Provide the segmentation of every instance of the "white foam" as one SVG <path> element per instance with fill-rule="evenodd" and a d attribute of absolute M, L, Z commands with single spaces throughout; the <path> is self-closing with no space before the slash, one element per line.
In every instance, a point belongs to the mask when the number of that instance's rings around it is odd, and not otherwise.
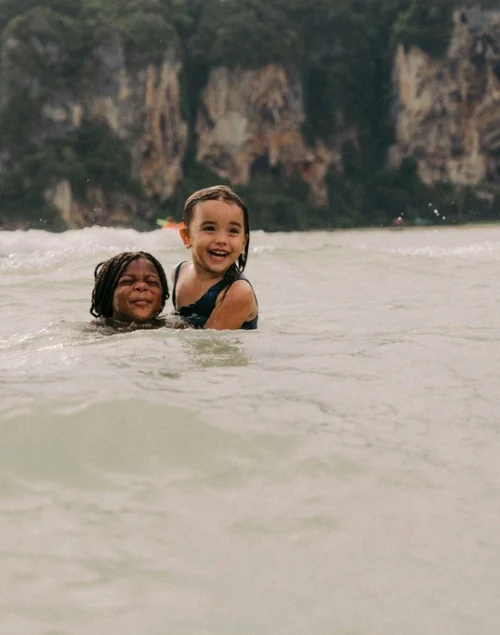
<path fill-rule="evenodd" d="M 40 230 L 0 232 L 0 272 L 38 273 L 40 271 L 54 270 L 67 265 L 73 261 L 94 256 L 96 261 L 122 251 L 142 250 L 154 253 L 175 249 L 182 249 L 182 243 L 177 233 L 160 230 L 149 232 L 138 232 L 132 229 L 120 229 L 100 227 L 94 227 L 78 230 L 72 230 L 58 234 Z"/>

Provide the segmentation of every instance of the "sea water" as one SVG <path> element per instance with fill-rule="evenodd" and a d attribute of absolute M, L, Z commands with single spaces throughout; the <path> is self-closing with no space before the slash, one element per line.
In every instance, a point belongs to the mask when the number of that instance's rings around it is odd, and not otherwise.
<path fill-rule="evenodd" d="M 188 255 L 174 231 L 160 230 L 148 233 L 97 227 L 55 235 L 41 231 L 0 232 L 0 634 L 5 635 L 370 635 L 497 635 L 500 627 L 500 316 L 499 309 L 500 229 L 495 227 L 282 234 L 253 233 L 247 273 L 259 297 L 260 323 L 256 332 L 177 331 L 165 329 L 108 335 L 88 327 L 94 265 L 121 250 L 142 249 L 156 254 L 168 272 Z"/>

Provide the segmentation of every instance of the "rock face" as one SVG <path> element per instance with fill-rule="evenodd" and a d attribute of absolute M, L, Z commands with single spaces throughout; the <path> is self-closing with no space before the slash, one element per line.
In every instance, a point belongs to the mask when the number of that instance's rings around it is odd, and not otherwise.
<path fill-rule="evenodd" d="M 95 51 L 91 80 L 84 91 L 84 105 L 91 118 L 104 120 L 118 137 L 126 141 L 132 155 L 134 174 L 143 184 L 146 194 L 163 201 L 169 198 L 182 178 L 182 164 L 188 143 L 188 127 L 180 113 L 180 92 L 179 77 L 181 65 L 172 48 L 166 51 L 163 63 L 159 67 L 152 64 L 145 67 L 127 68 L 122 43 L 116 35 Z"/>
<path fill-rule="evenodd" d="M 500 11 L 482 11 L 476 8 L 455 10 L 453 17 L 453 33 L 446 56 L 442 59 L 431 58 L 419 49 L 411 48 L 407 51 L 401 46 L 397 50 L 394 66 L 394 76 L 396 92 L 396 141 L 390 150 L 389 159 L 391 164 L 397 166 L 404 157 L 416 157 L 420 176 L 424 182 L 449 181 L 464 185 L 473 185 L 481 182 L 498 181 L 500 174 Z"/>
<path fill-rule="evenodd" d="M 271 64 L 257 70 L 218 68 L 212 70 L 202 96 L 196 131 L 198 135 L 197 160 L 215 173 L 235 184 L 247 184 L 253 176 L 261 171 L 278 172 L 288 176 L 295 172 L 310 184 L 312 200 L 318 204 L 325 204 L 327 200 L 325 176 L 331 166 L 341 167 L 340 147 L 327 148 L 321 141 L 312 146 L 305 142 L 301 129 L 305 116 L 300 80 L 292 80 L 281 66 Z"/>
<path fill-rule="evenodd" d="M 91 80 L 84 91 L 83 98 L 84 110 L 92 119 L 103 119 L 115 133 L 127 143 L 133 159 L 133 176 L 139 179 L 148 195 L 162 201 L 168 199 L 183 176 L 182 165 L 188 142 L 188 127 L 180 113 L 180 93 L 179 76 L 181 65 L 173 50 L 167 50 L 161 66 L 150 65 L 138 68 L 127 68 L 122 43 L 117 36 L 96 51 Z"/>
<path fill-rule="evenodd" d="M 183 176 L 182 165 L 188 142 L 188 127 L 180 113 L 180 97 L 179 78 L 181 64 L 173 48 L 167 46 L 161 64 L 139 64 L 126 59 L 124 45 L 119 35 L 111 31 L 99 47 L 92 50 L 81 68 L 69 70 L 65 77 L 66 48 L 72 35 L 67 24 L 50 11 L 34 10 L 25 16 L 21 26 L 8 37 L 2 48 L 0 106 L 0 114 L 23 95 L 27 96 L 40 108 L 36 127 L 31 133 L 31 140 L 39 146 L 76 130 L 84 120 L 104 121 L 115 134 L 126 143 L 132 158 L 133 178 L 141 182 L 147 195 L 161 201 L 168 199 Z M 7 149 L 0 146 L 0 165 L 9 163 Z M 61 191 L 61 184 L 53 183 L 48 191 Z M 88 203 L 90 208 L 95 195 L 91 195 Z"/>

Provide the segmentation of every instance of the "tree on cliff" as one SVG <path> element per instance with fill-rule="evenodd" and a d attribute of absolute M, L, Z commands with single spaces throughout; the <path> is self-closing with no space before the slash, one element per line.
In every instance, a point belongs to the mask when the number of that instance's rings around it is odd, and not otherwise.
<path fill-rule="evenodd" d="M 456 0 L 441 0 L 437 2 L 433 0 L 412 0 L 406 10 L 400 12 L 394 24 L 393 30 L 395 42 L 402 43 L 407 47 L 415 46 L 435 56 L 444 54 L 449 43 L 452 26 L 452 10 L 458 4 Z"/>

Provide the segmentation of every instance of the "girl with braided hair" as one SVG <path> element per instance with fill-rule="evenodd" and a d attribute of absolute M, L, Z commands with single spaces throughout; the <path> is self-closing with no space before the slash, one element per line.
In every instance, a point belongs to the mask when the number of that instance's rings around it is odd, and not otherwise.
<path fill-rule="evenodd" d="M 91 324 L 98 326 L 110 326 L 116 328 L 158 328 L 162 326 L 173 326 L 160 317 L 169 296 L 168 285 L 164 269 L 157 259 L 147 252 L 138 251 L 136 252 L 123 252 L 97 265 L 94 272 L 95 283 L 93 291 L 90 312 L 96 319 Z M 182 326 L 177 322 L 176 327 Z"/>
<path fill-rule="evenodd" d="M 177 312 L 194 328 L 225 329 L 257 329 L 258 307 L 256 296 L 250 283 L 243 274 L 247 260 L 250 239 L 248 211 L 244 203 L 229 187 L 218 185 L 197 191 L 186 200 L 183 215 L 184 227 L 180 229 L 180 235 L 186 248 L 191 249 L 191 262 L 181 262 L 173 272 L 173 305 Z"/>

